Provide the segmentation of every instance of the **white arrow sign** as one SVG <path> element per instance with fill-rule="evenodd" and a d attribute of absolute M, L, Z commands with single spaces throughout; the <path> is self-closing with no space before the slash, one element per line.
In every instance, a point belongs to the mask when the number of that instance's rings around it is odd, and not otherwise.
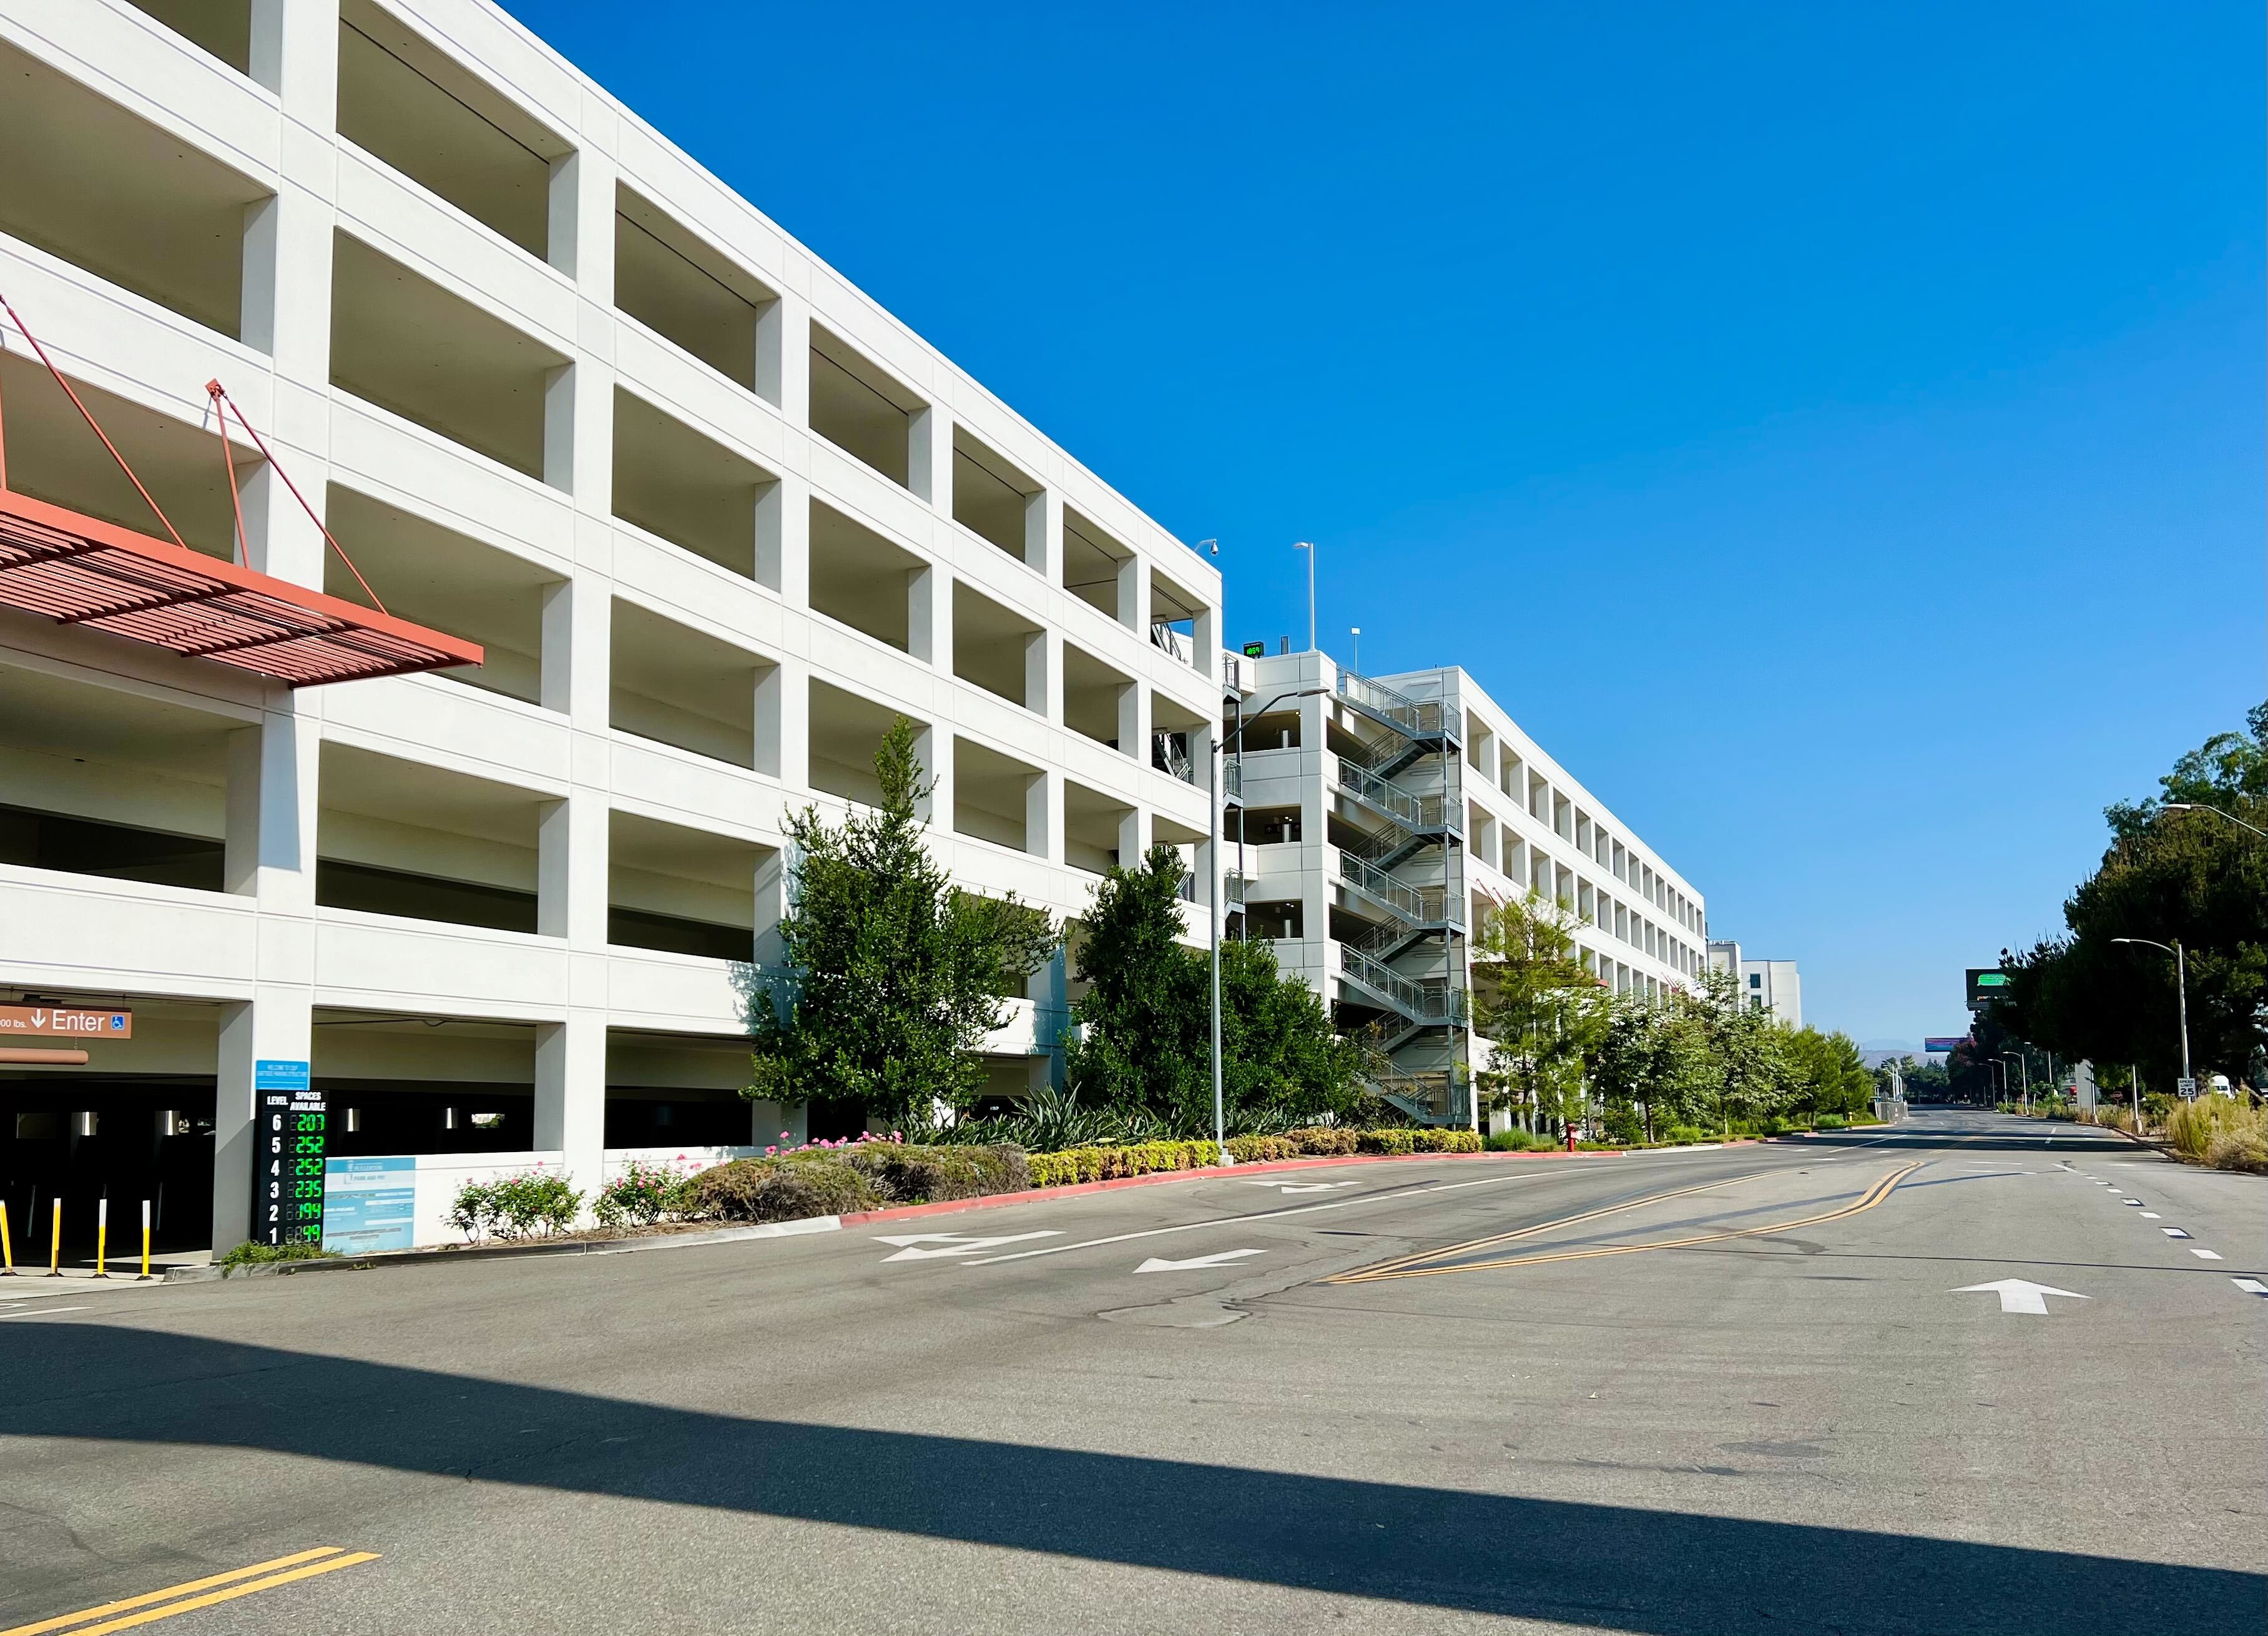
<path fill-rule="evenodd" d="M 1143 1274 L 1221 1266 L 1264 1252 L 1258 1249 L 1244 1249 L 1184 1260 L 1148 1259 L 1135 1270 L 1138 1274 Z"/>
<path fill-rule="evenodd" d="M 2081 1300 L 2092 1299 L 2079 1293 L 2021 1279 L 2009 1279 L 1961 1288 L 1950 1293 L 1996 1293 L 2000 1299 L 2000 1310 L 2005 1314 L 2045 1315 L 2048 1309 L 2044 1298 L 2051 1295 Z"/>
<path fill-rule="evenodd" d="M 887 1262 L 962 1256 L 997 1246 L 1061 1234 L 1058 1230 L 1046 1230 L 1012 1235 L 983 1237 L 956 1234 L 932 1233 L 901 1235 L 876 1235 L 876 1242 L 903 1248 L 884 1260 Z M 925 1244 L 937 1246 L 933 1248 L 918 1248 Z"/>
<path fill-rule="evenodd" d="M 1272 1189 L 1283 1194 L 1310 1193 L 1331 1190 L 1359 1185 L 1359 1180 L 1317 1183 L 1281 1182 L 1270 1179 L 1243 1178 L 1244 1184 Z"/>

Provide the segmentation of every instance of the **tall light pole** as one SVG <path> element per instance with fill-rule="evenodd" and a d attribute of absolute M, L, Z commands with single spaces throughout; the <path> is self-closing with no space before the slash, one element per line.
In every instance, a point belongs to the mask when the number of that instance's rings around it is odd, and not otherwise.
<path fill-rule="evenodd" d="M 1221 796 L 1226 752 L 1232 742 L 1239 742 L 1248 722 L 1263 718 L 1270 709 L 1288 699 L 1322 696 L 1328 689 L 1318 687 L 1278 695 L 1248 717 L 1243 716 L 1240 699 L 1238 725 L 1226 739 L 1215 729 L 1208 735 L 1211 745 L 1208 770 L 1211 813 L 1208 865 L 1211 875 L 1210 958 L 1211 1064 L 1215 1116 L 1217 1149 L 1223 1163 L 1233 1163 L 1226 1149 L 1224 1077 L 1221 1026 L 1220 967 L 1222 872 L 1219 868 L 1223 805 Z"/>
<path fill-rule="evenodd" d="M 2177 1007 L 2181 1040 L 2182 1079 L 2192 1095 L 2195 1091 L 2195 1083 L 2191 1070 L 2186 1020 L 2185 976 L 2185 956 L 2180 940 L 2176 938 L 2169 945 L 2146 939 L 2120 937 L 2109 940 L 2111 943 L 2141 945 L 2152 947 L 2172 954 L 2176 959 L 2177 981 Z"/>
<path fill-rule="evenodd" d="M 2022 1072 L 2020 1106 L 2029 1112 L 2029 1077 L 2028 1065 L 2022 1054 L 2015 1052 L 2002 1052 L 1997 1054 L 2005 1059 L 2013 1058 L 2018 1061 Z"/>
<path fill-rule="evenodd" d="M 1293 549 L 1306 551 L 1308 555 L 1308 590 L 1309 639 L 1307 650 L 1311 652 L 1317 651 L 1315 607 L 1315 567 L 1316 548 L 1313 542 L 1296 542 Z"/>
<path fill-rule="evenodd" d="M 1350 667 L 1358 674 L 1362 674 L 1359 663 L 1359 638 L 1362 630 L 1359 627 L 1351 627 L 1351 631 L 1352 648 L 1352 657 Z"/>
<path fill-rule="evenodd" d="M 2178 802 L 2161 803 L 2160 810 L 2163 812 L 2184 812 L 2202 810 L 2213 813 L 2238 826 L 2264 838 L 2268 838 L 2268 832 L 2219 807 L 2201 803 Z"/>

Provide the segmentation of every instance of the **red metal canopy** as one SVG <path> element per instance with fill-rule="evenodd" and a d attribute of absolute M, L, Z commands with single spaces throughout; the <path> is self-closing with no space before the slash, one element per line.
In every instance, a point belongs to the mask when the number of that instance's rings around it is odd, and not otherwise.
<path fill-rule="evenodd" d="M 298 687 L 483 662 L 482 646 L 0 487 L 0 604 L 225 664 Z"/>

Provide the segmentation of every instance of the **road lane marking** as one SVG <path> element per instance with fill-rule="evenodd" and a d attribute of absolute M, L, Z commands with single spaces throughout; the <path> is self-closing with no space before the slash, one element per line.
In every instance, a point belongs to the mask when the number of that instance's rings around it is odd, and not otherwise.
<path fill-rule="evenodd" d="M 342 1567 L 377 1559 L 377 1552 L 345 1553 L 338 1547 L 326 1546 L 311 1549 L 47 1619 L 0 1631 L 0 1636 L 41 1636 L 100 1619 L 107 1622 L 72 1631 L 72 1636 L 99 1636 Z M 195 1595 L 223 1585 L 232 1588 L 203 1595 Z M 135 1614 L 160 1602 L 170 1605 Z M 233 1584 L 257 1575 L 266 1575 L 249 1583 Z M 170 1599 L 185 1596 L 192 1599 L 175 1603 Z"/>
<path fill-rule="evenodd" d="M 0 1314 L 0 1317 L 33 1317 L 54 1315 L 63 1313 L 85 1311 L 90 1308 L 84 1306 L 74 1305 L 63 1307 L 26 1307 L 19 1309 Z M 6 1636 L 6 1632 L 0 1632 L 0 1636 Z"/>
<path fill-rule="evenodd" d="M 2146 1211 L 2142 1212 L 2140 1219 L 2155 1220 L 2161 1219 L 2160 1212 Z"/>
<path fill-rule="evenodd" d="M 1924 1166 L 1918 1160 L 1878 1180 L 1856 1203 L 1826 1212 L 1798 1220 L 1679 1239 L 1629 1245 L 1614 1245 L 1439 1266 L 1413 1265 L 1410 1257 L 1325 1279 L 1321 1283 L 1333 1285 L 1442 1275 L 1684 1248 L 1769 1234 L 1841 1220 L 1875 1207 L 1904 1179 Z"/>
<path fill-rule="evenodd" d="M 2235 1278 L 2231 1280 L 2240 1290 L 2259 1296 L 2268 1297 L 2268 1285 L 2256 1279 L 2246 1278 Z"/>
<path fill-rule="evenodd" d="M 2044 1315 L 2050 1311 L 2044 1298 L 2051 1295 L 2084 1301 L 2092 1299 L 2080 1293 L 2018 1279 L 2007 1279 L 1960 1288 L 1948 1293 L 1992 1293 L 1999 1295 L 2000 1313 Z"/>
<path fill-rule="evenodd" d="M 1223 1266 L 1251 1256 L 1264 1254 L 1264 1250 L 1256 1248 L 1238 1249 L 1177 1261 L 1153 1257 L 1146 1260 L 1135 1270 L 1138 1275 Z"/>
<path fill-rule="evenodd" d="M 2183 1239 L 2191 1236 L 2185 1230 L 2178 1227 L 2161 1227 L 2161 1233 L 2168 1237 L 2176 1239 Z"/>
<path fill-rule="evenodd" d="M 1296 1216 L 1483 1186 L 1547 1180 L 1570 1172 L 1525 1170 L 1513 1174 L 1418 1186 L 1390 1192 L 1356 1195 L 1345 1198 L 1129 1232 L 1063 1245 L 964 1261 L 962 1265 L 990 1265 L 1220 1226 L 1272 1221 Z"/>
<path fill-rule="evenodd" d="M 1007 1235 L 988 1236 L 947 1233 L 874 1235 L 876 1242 L 900 1247 L 895 1254 L 884 1257 L 885 1263 L 965 1256 L 1001 1245 L 1061 1235 L 1061 1230 L 1050 1229 Z"/>
<path fill-rule="evenodd" d="M 2139 1207 L 2143 1202 L 2137 1198 L 2127 1198 L 2121 1200 L 2123 1205 L 2133 1207 Z"/>
<path fill-rule="evenodd" d="M 1364 1273 L 1381 1273 L 1456 1255 L 1496 1248 L 1538 1234 L 1665 1201 L 1736 1184 L 1774 1172 L 1754 1172 L 1742 1176 L 1654 1194 L 1607 1206 L 1603 1206 L 1504 1234 L 1400 1256 L 1360 1271 Z"/>
<path fill-rule="evenodd" d="M 2219 1253 L 2209 1249 L 2191 1247 L 2191 1253 L 2199 1258 L 2210 1260 L 2221 1260 L 2225 1258 Z"/>

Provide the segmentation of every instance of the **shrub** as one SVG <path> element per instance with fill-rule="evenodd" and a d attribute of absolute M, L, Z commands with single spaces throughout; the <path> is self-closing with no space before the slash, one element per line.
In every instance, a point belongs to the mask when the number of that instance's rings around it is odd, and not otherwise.
<path fill-rule="evenodd" d="M 1414 1132 L 1418 1151 L 1444 1153 L 1476 1153 L 1482 1151 L 1482 1139 L 1478 1132 L 1469 1129 L 1431 1127 Z"/>
<path fill-rule="evenodd" d="M 2251 1171 L 2268 1168 L 2268 1115 L 2241 1099 L 2207 1094 L 2193 1101 L 2176 1102 L 2167 1111 L 2164 1133 L 2176 1150 L 2187 1160 L 2224 1168 Z"/>
<path fill-rule="evenodd" d="M 1406 1154 L 1414 1151 L 1417 1132 L 1407 1129 L 1373 1129 L 1359 1132 L 1359 1151 L 1366 1153 Z"/>
<path fill-rule="evenodd" d="M 571 1227 L 580 1210 L 584 1195 L 571 1187 L 564 1173 L 532 1171 L 482 1182 L 468 1181 L 460 1185 L 449 1214 L 449 1222 L 474 1242 L 489 1236 L 513 1240 L 541 1235 L 547 1237 Z"/>
<path fill-rule="evenodd" d="M 2207 1146 L 2204 1161 L 2216 1168 L 2268 1174 L 2268 1140 L 2257 1123 L 2253 1126 L 2235 1128 L 2219 1132 Z"/>
<path fill-rule="evenodd" d="M 1248 1135 L 1231 1138 L 1226 1145 L 1230 1156 L 1239 1163 L 1252 1163 L 1285 1160 L 1301 1156 L 1303 1151 L 1300 1143 L 1287 1136 Z"/>
<path fill-rule="evenodd" d="M 1683 1146 L 1699 1144 L 1716 1139 L 1713 1135 L 1690 1125 L 1674 1124 L 1663 1131 L 1661 1140 L 1667 1146 Z"/>
<path fill-rule="evenodd" d="M 843 1214 L 879 1207 L 884 1201 L 870 1175 L 850 1163 L 837 1152 L 737 1160 L 699 1173 L 685 1183 L 684 1198 L 688 1212 L 733 1220 L 764 1222 Z"/>
<path fill-rule="evenodd" d="M 1815 1128 L 1821 1131 L 1841 1130 L 1848 1128 L 1850 1121 L 1844 1116 L 1837 1114 L 1824 1114 L 1817 1118 Z"/>
<path fill-rule="evenodd" d="M 1077 1148 L 1059 1153 L 1030 1155 L 1029 1164 L 1032 1184 L 1037 1188 L 1201 1168 L 1219 1162 L 1219 1150 L 1211 1140 L 1159 1141 L 1122 1146 Z"/>
<path fill-rule="evenodd" d="M 220 1260 L 224 1278 L 231 1276 L 235 1270 L 255 1264 L 338 1258 L 341 1253 L 306 1242 L 269 1244 L 248 1241 L 232 1248 Z"/>
<path fill-rule="evenodd" d="M 841 1160 L 871 1178 L 876 1192 L 891 1202 L 906 1204 L 938 1202 L 1024 1190 L 1032 1185 L 1028 1160 L 1023 1148 L 1010 1145 L 906 1145 L 880 1142 L 863 1145 L 843 1152 Z"/>
<path fill-rule="evenodd" d="M 600 1225 L 611 1228 L 652 1225 L 666 1217 L 681 1212 L 685 1180 L 666 1167 L 632 1160 L 622 1172 L 600 1191 L 593 1208 Z"/>
<path fill-rule="evenodd" d="M 1493 1152 L 1535 1152 L 1553 1150 L 1558 1146 L 1550 1137 L 1512 1127 L 1486 1138 L 1485 1149 Z"/>
<path fill-rule="evenodd" d="M 1296 1128 L 1285 1133 L 1285 1139 L 1294 1142 L 1300 1153 L 1323 1156 L 1349 1154 L 1359 1151 L 1359 1133 L 1353 1129 L 1333 1126 Z"/>

